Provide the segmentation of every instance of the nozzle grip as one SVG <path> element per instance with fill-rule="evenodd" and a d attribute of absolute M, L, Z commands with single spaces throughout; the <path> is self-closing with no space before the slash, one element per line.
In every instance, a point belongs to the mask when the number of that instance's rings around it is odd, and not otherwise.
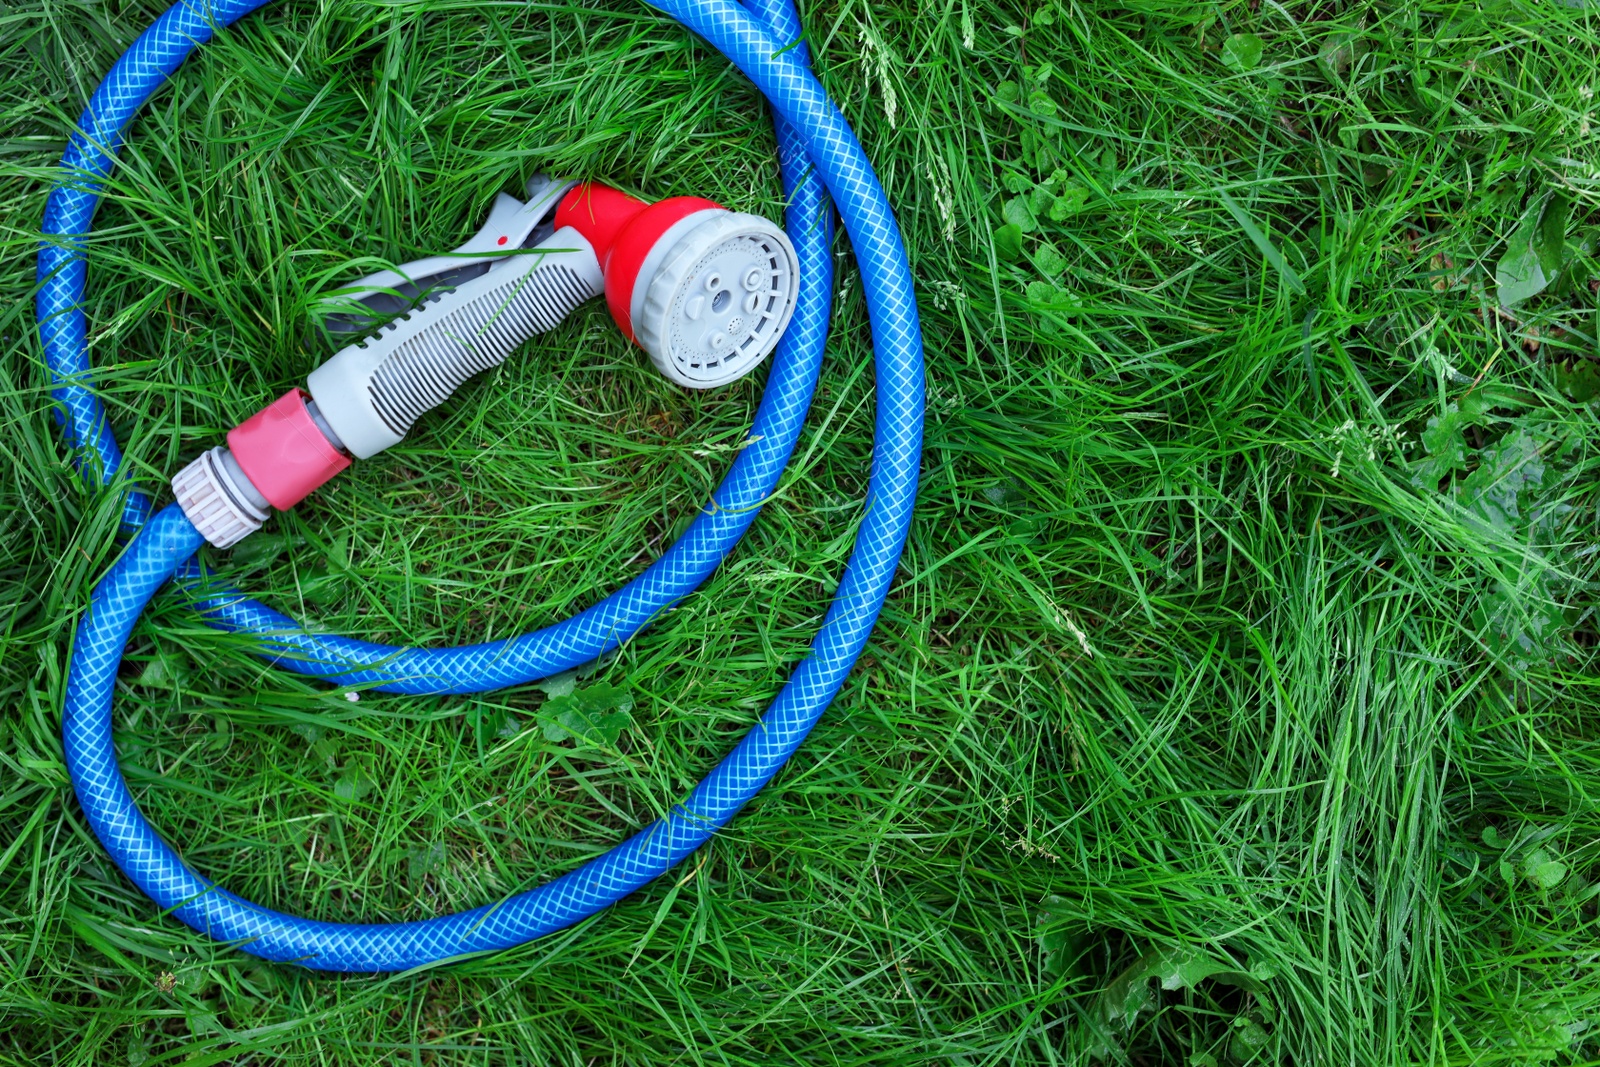
<path fill-rule="evenodd" d="M 331 334 L 368 334 L 381 320 L 409 309 L 434 290 L 451 289 L 492 270 L 510 252 L 538 246 L 558 227 L 553 218 L 558 204 L 576 182 L 536 174 L 527 182 L 525 202 L 504 194 L 497 195 L 484 224 L 473 237 L 447 254 L 427 257 L 366 276 L 329 295 L 335 298 L 345 297 L 355 308 L 328 316 L 324 324 Z"/>
<path fill-rule="evenodd" d="M 603 277 L 591 245 L 571 227 L 560 229 L 530 252 L 504 259 L 488 272 L 438 296 L 359 343 L 344 348 L 310 375 L 308 387 L 324 417 L 351 454 L 364 459 L 399 442 L 421 415 L 446 400 L 468 377 L 497 365 L 529 337 L 555 328 L 579 304 L 603 293 Z"/>

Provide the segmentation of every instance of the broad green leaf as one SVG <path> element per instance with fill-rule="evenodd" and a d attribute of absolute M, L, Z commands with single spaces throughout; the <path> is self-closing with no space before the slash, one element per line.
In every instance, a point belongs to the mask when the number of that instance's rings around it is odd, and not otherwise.
<path fill-rule="evenodd" d="M 1502 586 L 1484 597 L 1472 612 L 1472 621 L 1488 649 L 1511 671 L 1521 671 L 1548 658 L 1568 625 L 1563 610 L 1551 600 L 1540 582 L 1526 595 L 1518 595 L 1516 591 Z"/>
<path fill-rule="evenodd" d="M 1221 50 L 1221 61 L 1230 69 L 1241 73 L 1250 71 L 1258 67 L 1264 48 L 1264 44 L 1260 37 L 1250 32 L 1231 36 L 1224 43 Z"/>
<path fill-rule="evenodd" d="M 1549 1010 L 1507 1016 L 1506 1021 L 1510 1027 L 1509 1036 L 1519 1051 L 1522 1062 L 1550 1062 L 1557 1058 L 1556 1054 L 1571 1049 L 1574 1033 L 1586 1030 L 1586 1024 L 1563 1011 Z"/>
<path fill-rule="evenodd" d="M 1261 1055 L 1272 1043 L 1271 1033 L 1255 1019 L 1247 1015 L 1240 1015 L 1234 1021 L 1234 1027 L 1229 1044 L 1229 1057 L 1236 1063 L 1242 1064 L 1263 1062 Z"/>
<path fill-rule="evenodd" d="M 1473 423 L 1471 418 L 1460 410 L 1456 402 L 1450 402 L 1442 414 L 1430 418 L 1420 437 L 1426 453 L 1412 468 L 1411 483 L 1415 488 L 1433 491 L 1438 489 L 1443 478 L 1456 471 L 1466 470 L 1468 449 L 1464 436 L 1464 429 Z"/>
<path fill-rule="evenodd" d="M 230 551 L 229 562 L 232 568 L 255 568 L 267 565 L 275 560 L 293 544 L 303 543 L 303 537 L 270 530 L 257 533 L 247 538 Z"/>
<path fill-rule="evenodd" d="M 333 794 L 339 799 L 352 802 L 360 800 L 376 787 L 376 782 L 365 763 L 355 763 L 346 767 L 336 780 Z"/>
<path fill-rule="evenodd" d="M 320 565 L 312 568 L 302 576 L 299 585 L 301 595 L 309 602 L 320 607 L 329 607 L 339 602 L 348 594 L 349 582 L 325 565 Z"/>
<path fill-rule="evenodd" d="M 1125 1029 L 1130 1028 L 1139 1013 L 1153 1008 L 1157 1002 L 1150 984 L 1151 974 L 1147 964 L 1142 960 L 1116 980 L 1102 992 L 1099 1002 L 1107 1022 L 1121 1023 Z"/>
<path fill-rule="evenodd" d="M 471 708 L 469 712 L 469 720 L 473 726 L 476 739 L 480 747 L 485 747 L 491 744 L 497 739 L 505 739 L 516 736 L 522 727 L 519 719 L 507 708 L 479 705 Z"/>
<path fill-rule="evenodd" d="M 1002 185 L 1010 192 L 1016 194 L 1029 192 L 1035 184 L 1032 178 L 1025 174 L 1011 170 L 1006 170 L 1002 176 Z"/>
<path fill-rule="evenodd" d="M 310 751 L 313 760 L 323 764 L 331 769 L 337 765 L 337 756 L 341 746 L 341 734 L 334 732 L 322 735 L 319 728 L 311 727 L 318 734 L 313 740 Z"/>
<path fill-rule="evenodd" d="M 579 669 L 575 668 L 549 677 L 540 682 L 534 683 L 535 687 L 541 689 L 547 696 L 552 698 L 570 695 L 575 690 L 577 681 L 579 677 Z"/>
<path fill-rule="evenodd" d="M 1022 233 L 1033 233 L 1037 228 L 1037 221 L 1034 213 L 1027 200 L 1022 195 L 1006 201 L 1002 210 L 1002 215 L 1008 224 L 1017 226 Z"/>
<path fill-rule="evenodd" d="M 1004 261 L 1015 262 L 1023 256 L 1023 230 L 1015 224 L 1008 224 L 996 229 L 993 233 L 993 241 L 997 256 Z"/>
<path fill-rule="evenodd" d="M 1560 271 L 1548 291 L 1554 296 L 1564 298 L 1583 292 L 1589 287 L 1597 266 L 1594 256 L 1600 248 L 1600 233 L 1589 231 L 1572 248 L 1566 247 L 1564 236 L 1561 254 L 1564 261 Z"/>
<path fill-rule="evenodd" d="M 1062 312 L 1077 312 L 1081 307 L 1081 300 L 1068 290 L 1049 282 L 1035 281 L 1027 286 L 1026 294 L 1030 303 L 1043 310 Z"/>
<path fill-rule="evenodd" d="M 1058 277 L 1065 269 L 1068 264 L 1067 258 L 1051 242 L 1041 242 L 1034 255 L 1035 264 L 1041 272 L 1048 277 L 1053 278 Z"/>
<path fill-rule="evenodd" d="M 1556 364 L 1552 371 L 1556 385 L 1567 398 L 1577 403 L 1586 403 L 1600 395 L 1600 360 L 1590 359 L 1579 359 L 1570 366 L 1563 364 Z"/>
<path fill-rule="evenodd" d="M 1564 240 L 1569 205 L 1564 195 L 1554 194 L 1536 200 L 1524 213 L 1496 268 L 1497 296 L 1502 307 L 1512 308 L 1543 292 L 1557 277 L 1565 261 Z"/>
<path fill-rule="evenodd" d="M 1544 210 L 1535 244 L 1536 251 L 1542 266 L 1553 275 L 1560 272 L 1566 261 L 1566 232 L 1570 211 L 1570 203 L 1564 193 L 1556 192 Z"/>
<path fill-rule="evenodd" d="M 1554 860 L 1549 860 L 1525 871 L 1527 877 L 1543 888 L 1552 889 L 1559 885 L 1565 878 L 1567 874 L 1567 868 L 1564 863 Z"/>
<path fill-rule="evenodd" d="M 446 847 L 442 842 L 435 842 L 407 851 L 407 871 L 409 879 L 414 883 L 419 883 L 429 874 L 443 865 L 447 856 Z"/>
<path fill-rule="evenodd" d="M 538 717 L 546 740 L 556 743 L 572 739 L 584 745 L 614 748 L 622 733 L 632 722 L 631 716 L 632 698 L 622 689 L 603 682 L 575 690 L 569 695 L 550 699 L 538 709 Z"/>
<path fill-rule="evenodd" d="M 1278 973 L 1278 965 L 1269 959 L 1264 958 L 1258 960 L 1253 958 L 1249 960 L 1247 969 L 1249 974 L 1261 981 L 1268 981 L 1276 977 Z"/>
<path fill-rule="evenodd" d="M 144 687 L 157 688 L 169 688 L 173 687 L 177 671 L 170 665 L 167 657 L 158 652 L 143 666 L 134 683 Z"/>
<path fill-rule="evenodd" d="M 1465 467 L 1466 451 L 1463 429 L 1472 421 L 1462 413 L 1455 402 L 1450 402 L 1443 414 L 1429 419 L 1426 428 L 1421 435 L 1422 442 L 1430 454 L 1446 459 L 1450 464 L 1450 469 L 1461 469 Z"/>
<path fill-rule="evenodd" d="M 231 745 L 234 731 L 231 720 L 222 714 L 218 713 L 210 716 L 213 726 L 213 730 L 209 737 L 205 739 L 205 745 L 207 749 L 215 753 L 225 752 Z"/>
<path fill-rule="evenodd" d="M 1357 32 L 1351 31 L 1334 33 L 1325 41 L 1318 54 L 1316 62 L 1319 70 L 1327 81 L 1337 83 L 1359 55 L 1364 51 L 1364 43 Z"/>
<path fill-rule="evenodd" d="M 1537 440 L 1519 428 L 1480 451 L 1478 467 L 1461 484 L 1462 502 L 1497 530 L 1513 533 L 1525 525 L 1520 496 L 1542 484 L 1546 467 L 1540 454 Z"/>
<path fill-rule="evenodd" d="M 1075 180 L 1069 179 L 1063 183 L 1060 193 L 1056 196 L 1049 209 L 1049 217 L 1054 221 L 1060 222 L 1082 210 L 1087 202 L 1089 190 Z"/>
<path fill-rule="evenodd" d="M 1055 195 L 1047 184 L 1040 184 L 1033 187 L 1029 194 L 1028 206 L 1035 216 L 1046 212 L 1053 206 Z"/>
<path fill-rule="evenodd" d="M 1202 981 L 1211 980 L 1234 986 L 1252 994 L 1265 1004 L 1267 1000 L 1266 986 L 1254 976 L 1231 964 L 1219 961 L 1197 948 L 1174 948 L 1146 954 L 1109 984 L 1097 999 L 1096 1016 L 1105 1021 L 1129 1030 L 1140 1012 L 1156 1006 L 1156 995 L 1150 984 L 1152 980 L 1158 981 L 1162 990 L 1171 991 L 1194 988 Z"/>
<path fill-rule="evenodd" d="M 1045 899 L 1034 919 L 1037 943 L 1042 951 L 1044 965 L 1053 974 L 1062 976 L 1079 956 L 1087 936 L 1080 910 L 1063 897 L 1053 895 Z"/>
<path fill-rule="evenodd" d="M 1484 390 L 1477 390 L 1457 402 L 1451 401 L 1441 414 L 1430 418 L 1420 437 L 1426 453 L 1412 468 L 1412 485 L 1420 489 L 1437 490 L 1442 479 L 1453 472 L 1466 470 L 1470 464 L 1469 450 L 1464 434 L 1468 427 L 1482 424 L 1486 413 L 1493 404 Z"/>
<path fill-rule="evenodd" d="M 1158 995 L 1151 983 L 1157 981 L 1162 990 L 1170 992 L 1195 988 L 1205 980 L 1237 987 L 1255 998 L 1257 1011 L 1270 1017 L 1274 1012 L 1266 987 L 1257 977 L 1229 963 L 1218 960 L 1197 948 L 1185 947 L 1154 951 L 1144 955 L 1103 989 L 1086 1019 L 1095 1038 L 1090 1052 L 1098 1058 L 1118 1057 L 1124 1053 L 1117 1047 L 1116 1034 L 1132 1029 L 1140 1013 L 1158 1007 Z M 1265 1034 L 1265 1028 L 1251 1018 L 1250 1021 Z"/>

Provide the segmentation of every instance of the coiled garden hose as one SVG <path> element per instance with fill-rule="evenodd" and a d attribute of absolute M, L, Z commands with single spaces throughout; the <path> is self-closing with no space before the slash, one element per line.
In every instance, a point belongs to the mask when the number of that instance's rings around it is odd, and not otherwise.
<path fill-rule="evenodd" d="M 624 642 L 661 611 L 696 587 L 735 544 L 775 487 L 795 443 L 820 369 L 830 307 L 828 193 L 850 236 L 863 282 L 875 346 L 877 405 L 870 487 L 855 546 L 812 648 L 761 719 L 709 775 L 667 815 L 603 855 L 533 890 L 470 911 L 401 924 L 338 924 L 280 914 L 237 897 L 189 869 L 140 814 L 115 762 L 111 718 L 116 672 L 130 631 L 151 596 L 171 577 L 195 582 L 202 534 L 176 503 L 154 513 L 148 496 L 129 490 L 123 514 L 132 542 L 96 587 L 73 647 L 64 710 L 64 748 L 74 786 L 92 828 L 119 867 L 156 903 L 195 929 L 258 956 L 333 971 L 396 970 L 518 944 L 585 918 L 647 883 L 702 845 L 779 770 L 829 705 L 868 639 L 902 554 L 916 493 L 923 418 L 923 355 L 910 271 L 891 208 L 851 128 L 810 71 L 791 0 L 651 0 L 719 50 L 761 89 L 774 111 L 800 288 L 793 321 L 781 340 L 749 439 L 709 504 L 663 556 L 623 588 L 568 621 L 509 640 L 438 650 L 395 647 L 303 631 L 292 619 L 212 581 L 193 595 L 206 620 L 220 629 L 259 635 L 263 654 L 289 669 L 346 684 L 407 693 L 468 693 L 523 683 L 584 663 Z M 63 176 L 48 200 L 39 264 L 38 319 L 61 419 L 87 478 L 110 486 L 122 459 L 100 399 L 92 391 L 82 302 L 86 272 L 81 246 L 126 129 L 137 111 L 194 49 L 265 0 L 179 1 L 131 45 L 93 95 L 63 158 Z"/>

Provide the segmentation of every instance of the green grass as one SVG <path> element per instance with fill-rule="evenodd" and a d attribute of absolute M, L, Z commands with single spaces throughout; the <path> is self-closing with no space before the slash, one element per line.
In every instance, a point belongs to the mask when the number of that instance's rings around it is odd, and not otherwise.
<path fill-rule="evenodd" d="M 1596 658 L 1600 440 L 1592 229 L 1600 196 L 1600 20 L 1580 3 L 1186 4 L 827 3 L 804 11 L 822 77 L 857 129 L 897 206 L 919 283 L 931 383 L 923 491 L 900 577 L 864 661 L 794 762 L 711 847 L 618 907 L 532 946 L 422 973 L 345 979 L 259 963 L 163 918 L 110 864 L 75 807 L 58 740 L 65 654 L 93 583 L 115 556 L 119 492 L 84 489 L 52 423 L 31 308 L 34 245 L 50 170 L 91 87 L 158 7 L 12 1 L 0 16 L 0 656 L 0 1064 L 49 1064 L 1363 1064 L 1580 1063 L 1600 1060 L 1600 711 Z M 98 377 L 136 482 L 151 488 L 333 351 L 315 326 L 319 292 L 385 262 L 452 247 L 533 171 L 606 178 L 654 196 L 694 192 L 774 215 L 781 209 L 766 108 L 736 71 L 665 18 L 631 0 L 576 5 L 324 0 L 280 4 L 246 20 L 189 63 L 139 119 L 91 243 L 90 312 Z M 166 594 L 135 630 L 117 706 L 122 762 L 147 814 L 199 869 L 257 901 L 328 919 L 412 919 L 486 902 L 570 868 L 671 804 L 751 724 L 805 650 L 851 543 L 869 463 L 874 392 L 861 286 L 843 241 L 831 357 L 797 460 L 751 535 L 703 590 L 580 683 L 624 689 L 634 721 L 614 747 L 547 741 L 538 686 L 468 700 L 337 694 L 269 668 Z M 401 447 L 355 469 L 217 566 L 314 626 L 390 641 L 452 643 L 526 631 L 584 606 L 653 559 L 714 483 L 752 415 L 760 381 L 693 396 L 659 379 L 595 304 L 427 418 Z M 1494 274 L 1521 219 L 1554 189 L 1572 203 L 1561 280 L 1531 301 L 1499 310 Z"/>

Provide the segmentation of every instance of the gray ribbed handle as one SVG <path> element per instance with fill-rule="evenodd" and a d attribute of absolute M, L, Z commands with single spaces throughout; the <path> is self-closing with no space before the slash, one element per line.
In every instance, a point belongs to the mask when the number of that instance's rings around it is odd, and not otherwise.
<path fill-rule="evenodd" d="M 371 400 L 385 426 L 402 437 L 422 414 L 443 402 L 469 377 L 499 364 L 519 345 L 533 335 L 554 329 L 576 306 L 595 295 L 575 271 L 559 262 L 542 266 L 464 302 L 452 301 L 449 294 L 413 313 L 413 318 L 431 315 L 433 320 L 400 344 L 379 365 L 368 386 Z"/>
<path fill-rule="evenodd" d="M 603 293 L 603 278 L 591 247 L 577 231 L 563 227 L 530 254 L 514 256 L 384 327 L 366 340 L 343 349 L 311 375 L 308 385 L 319 409 L 348 451 L 364 459 L 400 441 L 421 415 L 441 403 L 470 376 L 497 365 L 530 336 L 555 328 L 578 304 Z"/>

